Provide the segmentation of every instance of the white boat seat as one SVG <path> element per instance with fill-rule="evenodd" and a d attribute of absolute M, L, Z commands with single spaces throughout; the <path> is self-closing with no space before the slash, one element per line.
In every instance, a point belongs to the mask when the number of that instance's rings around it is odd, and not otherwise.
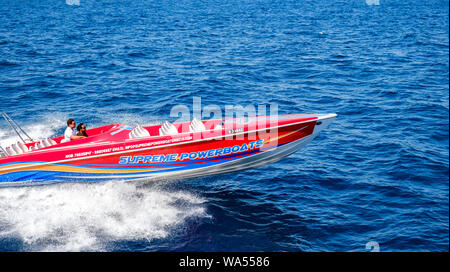
<path fill-rule="evenodd" d="M 17 145 L 23 152 L 24 153 L 28 152 L 29 150 L 27 146 L 23 143 L 22 142 L 18 142 Z"/>
<path fill-rule="evenodd" d="M 17 154 L 14 150 L 13 148 L 9 147 L 8 148 L 7 146 L 6 151 L 8 154 L 8 155 L 12 156 L 10 155 L 16 155 Z"/>
<path fill-rule="evenodd" d="M 39 149 L 45 147 L 39 142 L 38 141 L 35 145 L 35 149 Z"/>
<path fill-rule="evenodd" d="M 150 133 L 147 131 L 149 130 L 147 130 L 141 126 L 138 126 L 138 130 L 140 131 L 141 135 L 148 136 L 150 136 Z"/>
<path fill-rule="evenodd" d="M 43 140 L 48 146 L 51 146 L 57 144 L 55 141 L 49 138 L 47 138 Z"/>
<path fill-rule="evenodd" d="M 55 141 L 49 138 L 47 138 L 40 141 L 41 142 L 36 142 L 34 146 L 35 147 L 29 147 L 31 148 L 27 151 L 34 150 L 58 144 Z M 60 142 L 63 143 L 63 140 Z"/>
<path fill-rule="evenodd" d="M 144 128 L 140 126 L 136 126 L 129 134 L 129 138 L 132 139 L 132 138 L 149 137 L 150 135 L 150 133 Z"/>
<path fill-rule="evenodd" d="M 43 139 L 42 141 L 41 139 L 41 144 L 44 148 L 45 147 L 51 146 L 50 145 L 47 139 Z"/>
<path fill-rule="evenodd" d="M 204 126 L 203 122 L 199 121 L 198 119 L 194 118 L 191 122 L 190 126 L 189 127 L 189 131 L 192 132 L 198 132 L 206 130 L 205 126 Z"/>
<path fill-rule="evenodd" d="M 161 136 L 170 135 L 178 134 L 178 131 L 175 126 L 167 121 L 166 120 L 159 130 L 159 133 Z"/>
<path fill-rule="evenodd" d="M 12 144 L 11 146 L 13 150 L 14 150 L 16 154 L 20 154 L 24 153 L 23 150 L 20 149 L 16 144 Z"/>

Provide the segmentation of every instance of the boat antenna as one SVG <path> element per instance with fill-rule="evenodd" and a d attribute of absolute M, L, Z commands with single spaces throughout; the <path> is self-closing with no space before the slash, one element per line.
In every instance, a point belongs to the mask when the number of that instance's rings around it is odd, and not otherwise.
<path fill-rule="evenodd" d="M 32 141 L 31 137 L 12 119 L 9 116 L 9 115 L 4 112 L 1 112 L 2 116 L 8 123 L 13 129 L 20 138 L 22 141 L 22 142 L 26 143 L 24 139 L 20 134 L 19 131 L 21 131 L 28 139 Z"/>

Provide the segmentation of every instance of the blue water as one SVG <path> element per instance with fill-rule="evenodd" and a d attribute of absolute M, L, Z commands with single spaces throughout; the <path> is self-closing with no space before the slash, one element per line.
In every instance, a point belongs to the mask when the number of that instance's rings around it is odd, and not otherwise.
<path fill-rule="evenodd" d="M 63 134 L 66 118 L 72 117 L 93 127 L 114 122 L 147 124 L 172 118 L 169 110 L 178 103 L 192 108 L 193 97 L 200 97 L 203 105 L 256 105 L 278 104 L 279 113 L 337 112 L 338 119 L 305 148 L 281 161 L 261 168 L 209 177 L 145 183 L 64 184 L 0 189 L 0 251 L 337 251 L 367 251 L 366 244 L 371 241 L 378 243 L 380 251 L 449 251 L 449 1 L 419 1 L 381 0 L 379 5 L 368 5 L 365 0 L 339 1 L 238 1 L 211 1 L 80 0 L 80 5 L 67 5 L 64 0 L 0 0 L 0 111 L 6 111 L 33 136 L 54 136 Z M 3 146 L 17 140 L 2 121 L 0 139 Z"/>

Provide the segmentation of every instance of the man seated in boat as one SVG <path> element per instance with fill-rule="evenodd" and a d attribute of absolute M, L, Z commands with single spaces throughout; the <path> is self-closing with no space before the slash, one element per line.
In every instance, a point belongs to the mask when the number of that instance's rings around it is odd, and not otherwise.
<path fill-rule="evenodd" d="M 64 139 L 61 141 L 62 143 L 72 141 L 70 140 L 75 140 L 79 139 L 86 138 L 85 136 L 78 136 L 77 137 L 75 129 L 76 125 L 75 120 L 71 118 L 67 120 L 67 127 L 64 134 Z"/>

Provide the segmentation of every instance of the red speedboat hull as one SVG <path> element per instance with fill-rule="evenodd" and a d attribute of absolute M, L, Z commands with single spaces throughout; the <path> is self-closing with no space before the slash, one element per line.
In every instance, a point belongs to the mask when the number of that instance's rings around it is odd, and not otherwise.
<path fill-rule="evenodd" d="M 335 118 L 335 114 L 323 115 L 285 115 L 202 121 L 202 131 L 190 131 L 190 122 L 174 124 L 176 131 L 170 135 L 164 135 L 162 125 L 151 126 L 140 128 L 144 135 L 135 132 L 136 128 L 118 124 L 88 130 L 89 138 L 61 143 L 62 136 L 50 140 L 55 144 L 47 146 L 30 150 L 37 143 L 27 143 L 25 152 L 0 158 L 0 184 L 17 184 L 28 183 L 35 184 L 72 181 L 83 182 L 110 180 L 145 180 L 163 178 L 182 178 L 217 174 L 261 166 L 281 159 L 298 150 L 311 140 Z M 130 136 L 134 133 L 135 137 Z"/>

